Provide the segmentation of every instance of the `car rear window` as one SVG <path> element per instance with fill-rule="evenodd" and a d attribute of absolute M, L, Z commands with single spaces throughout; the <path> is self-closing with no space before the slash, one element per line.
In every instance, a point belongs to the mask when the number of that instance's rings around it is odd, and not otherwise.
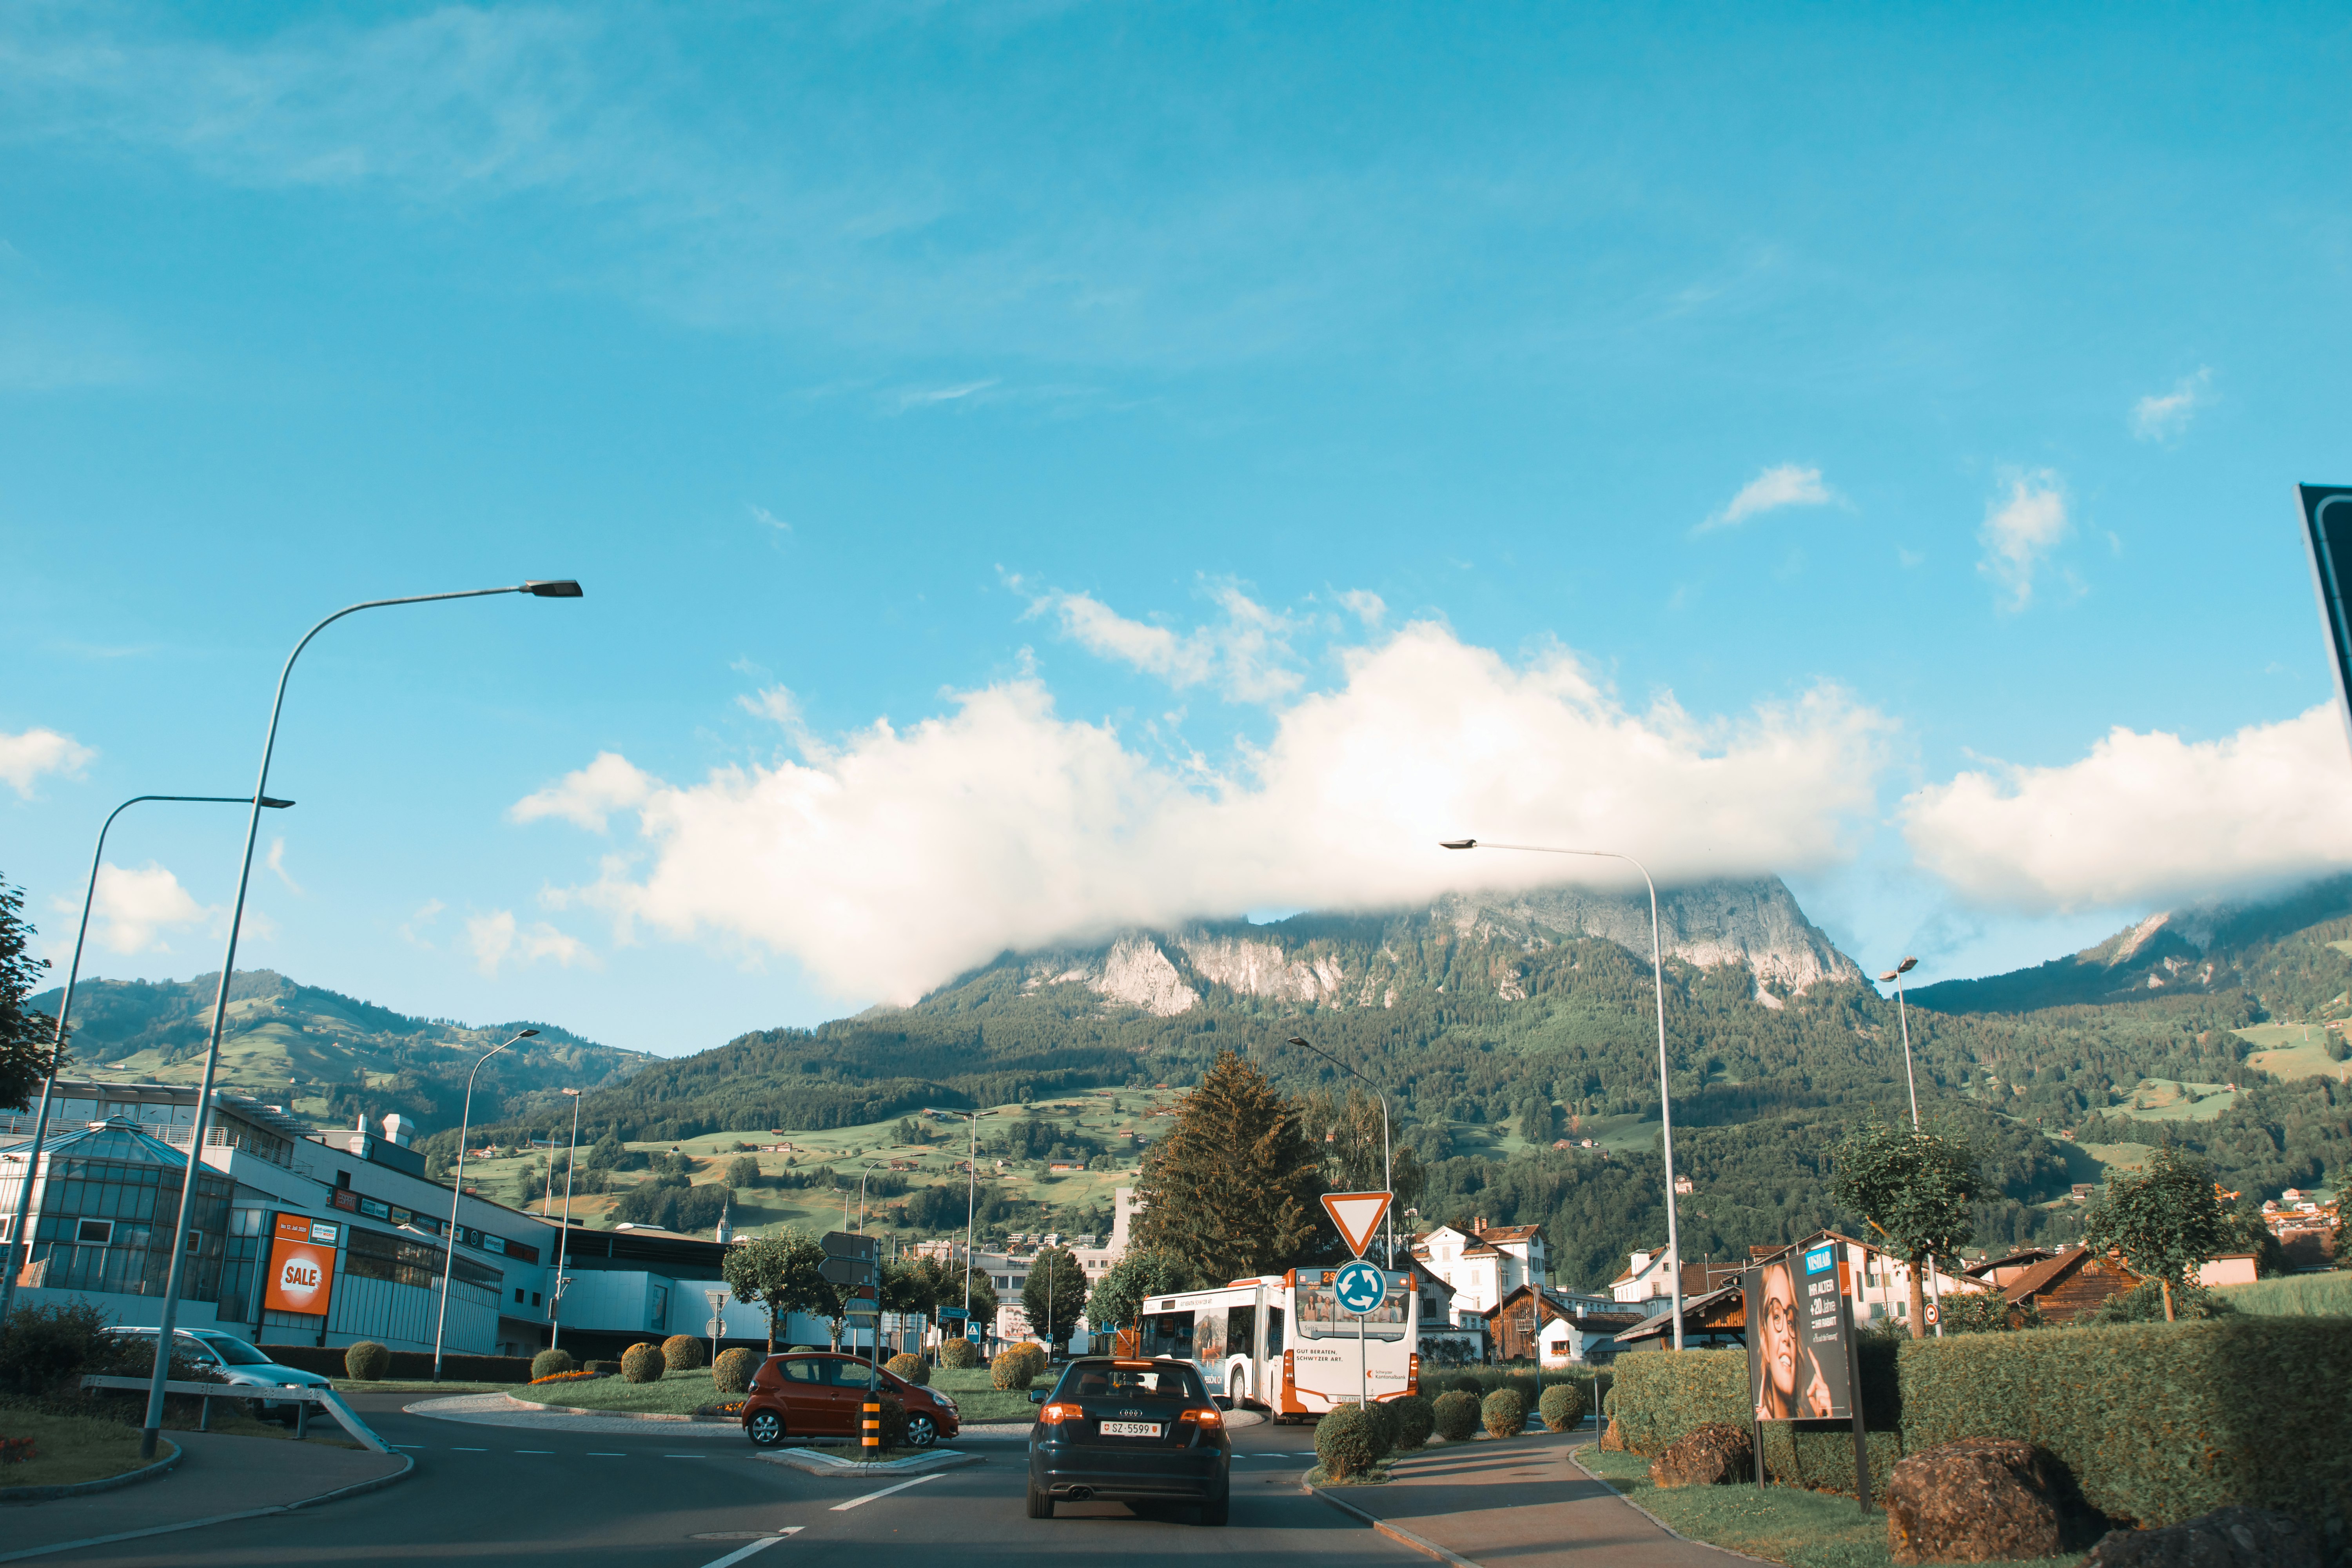
<path fill-rule="evenodd" d="M 1121 1367 L 1108 1363 L 1080 1363 L 1068 1369 L 1055 1391 L 1056 1398 L 1111 1397 L 1197 1403 L 1206 1399 L 1205 1389 L 1194 1370 L 1185 1366 Z"/>

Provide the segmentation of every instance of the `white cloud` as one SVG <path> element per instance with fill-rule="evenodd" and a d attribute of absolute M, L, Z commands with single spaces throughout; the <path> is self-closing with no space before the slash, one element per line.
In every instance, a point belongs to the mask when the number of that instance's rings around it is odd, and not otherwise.
<path fill-rule="evenodd" d="M 219 907 L 199 905 L 168 868 L 152 861 L 138 869 L 125 869 L 110 863 L 100 864 L 91 909 L 93 939 L 102 947 L 120 955 L 173 951 L 166 938 L 174 930 L 224 920 L 226 911 Z M 62 911 L 79 914 L 68 900 L 57 901 Z M 250 927 L 257 917 L 248 909 L 247 924 Z"/>
<path fill-rule="evenodd" d="M 1338 594 L 1339 602 L 1358 617 L 1364 626 L 1370 629 L 1377 629 L 1385 617 L 1387 607 L 1380 595 L 1367 590 L 1347 590 Z"/>
<path fill-rule="evenodd" d="M 36 781 L 47 773 L 75 777 L 97 755 L 96 752 L 53 730 L 37 727 L 16 734 L 0 732 L 0 780 L 13 787 L 21 798 L 30 799 Z"/>
<path fill-rule="evenodd" d="M 1300 624 L 1282 613 L 1266 609 L 1229 583 L 1216 585 L 1211 595 L 1225 612 L 1223 622 L 1180 634 L 1160 626 L 1127 618 L 1091 596 L 1081 594 L 1051 594 L 1033 601 L 1031 614 L 1057 614 L 1065 633 L 1098 656 L 1115 659 L 1160 677 L 1179 689 L 1215 680 L 1228 697 L 1239 701 L 1264 702 L 1295 692 L 1302 684 L 1301 677 L 1289 667 L 1294 658 L 1289 639 Z"/>
<path fill-rule="evenodd" d="M 597 968 L 595 955 L 580 941 L 543 921 L 522 929 L 512 911 L 501 910 L 487 915 L 469 917 L 467 921 L 467 938 L 479 973 L 494 979 L 501 966 L 509 962 L 529 963 L 550 958 L 566 969 L 577 963 Z"/>
<path fill-rule="evenodd" d="M 1225 777 L 1157 763 L 1108 726 L 1061 718 L 1041 683 L 1022 678 L 959 696 L 951 711 L 900 730 L 884 721 L 798 763 L 717 769 L 699 784 L 649 783 L 637 808 L 644 854 L 606 858 L 601 879 L 571 896 L 610 911 L 623 941 L 637 927 L 793 955 L 838 995 L 904 1000 L 1002 950 L 1252 909 L 1378 907 L 1465 885 L 1513 885 L 1607 873 L 1538 857 L 1449 855 L 1435 841 L 1465 834 L 1625 848 L 1669 879 L 1805 868 L 1843 857 L 1852 818 L 1868 810 L 1886 721 L 1831 687 L 1727 721 L 1696 720 L 1667 699 L 1632 711 L 1571 654 L 1555 650 L 1517 667 L 1431 624 L 1412 624 L 1381 644 L 1347 652 L 1340 689 L 1298 699 L 1276 712 L 1272 738 Z M 588 775 L 619 760 L 604 758 L 532 799 L 606 798 Z M 1134 638 L 1154 657 L 1175 660 L 1166 642 Z"/>
<path fill-rule="evenodd" d="M 435 950 L 435 943 L 422 932 L 430 927 L 446 906 L 438 899 L 430 899 L 415 911 L 407 921 L 402 923 L 397 929 L 397 934 L 405 942 L 428 951 Z"/>
<path fill-rule="evenodd" d="M 2049 469 L 2009 476 L 2007 496 L 1997 495 L 1987 503 L 1985 522 L 1979 536 L 1986 550 L 1979 569 L 1995 580 L 2005 595 L 2000 607 L 2012 614 L 2025 609 L 2032 601 L 2036 574 L 2050 552 L 2065 538 L 2070 529 L 2065 501 L 2057 476 Z"/>
<path fill-rule="evenodd" d="M 282 836 L 274 838 L 266 862 L 268 867 L 289 890 L 299 895 L 304 894 L 304 890 L 288 873 L 284 866 L 285 840 Z"/>
<path fill-rule="evenodd" d="M 1970 772 L 1908 796 L 1901 808 L 1905 832 L 1918 863 L 1973 900 L 2034 912 L 2178 900 L 2248 890 L 2352 866 L 2352 819 L 2340 806 L 2352 792 L 2352 759 L 2342 722 L 2328 703 L 2282 723 L 2249 727 L 2223 740 L 2189 743 L 2171 734 L 2115 729 L 2078 762 L 2062 766 Z"/>
<path fill-rule="evenodd" d="M 792 532 L 792 524 L 777 516 L 765 508 L 754 503 L 747 503 L 749 511 L 753 520 L 769 529 L 781 532 Z"/>
<path fill-rule="evenodd" d="M 603 752 L 589 766 L 517 803 L 508 814 L 516 822 L 528 823 L 552 816 L 593 831 L 604 832 L 609 814 L 641 804 L 654 782 L 618 754 Z"/>
<path fill-rule="evenodd" d="M 2132 413 L 2133 432 L 2138 439 L 2161 441 L 2183 435 L 2197 412 L 2210 405 L 2210 369 L 2202 367 L 2193 374 L 2181 378 L 2168 394 L 2144 395 L 2135 403 Z"/>
<path fill-rule="evenodd" d="M 1791 506 L 1817 506 L 1834 502 L 1840 498 L 1823 484 L 1819 468 L 1785 464 L 1766 468 L 1741 489 L 1723 510 L 1703 521 L 1695 531 L 1705 532 L 1738 524 L 1752 515 Z"/>

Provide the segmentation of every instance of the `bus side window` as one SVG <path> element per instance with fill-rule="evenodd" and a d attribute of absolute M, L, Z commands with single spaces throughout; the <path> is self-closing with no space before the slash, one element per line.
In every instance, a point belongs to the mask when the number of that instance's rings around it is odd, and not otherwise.
<path fill-rule="evenodd" d="M 1284 1348 L 1284 1310 L 1278 1306 L 1270 1306 L 1268 1310 L 1266 1331 L 1266 1354 L 1270 1357 L 1280 1355 Z"/>
<path fill-rule="evenodd" d="M 1249 1304 L 1231 1308 L 1226 1314 L 1226 1345 L 1230 1353 L 1249 1357 L 1255 1355 L 1255 1307 Z"/>
<path fill-rule="evenodd" d="M 1187 1310 L 1156 1314 L 1146 1317 L 1144 1354 L 1148 1357 L 1192 1359 L 1193 1352 L 1194 1313 Z"/>

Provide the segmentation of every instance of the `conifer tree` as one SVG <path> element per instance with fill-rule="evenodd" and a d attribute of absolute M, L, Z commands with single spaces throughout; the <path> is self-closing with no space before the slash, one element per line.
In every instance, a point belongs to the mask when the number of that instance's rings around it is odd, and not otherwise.
<path fill-rule="evenodd" d="M 1292 1265 L 1318 1231 L 1322 1153 L 1302 1132 L 1300 1107 L 1279 1093 L 1265 1075 L 1231 1051 L 1221 1052 L 1185 1102 L 1176 1124 L 1150 1152 L 1138 1184 L 1138 1201 L 1146 1205 L 1135 1223 L 1134 1246 L 1171 1251 L 1200 1276 L 1216 1281 L 1281 1270 Z"/>

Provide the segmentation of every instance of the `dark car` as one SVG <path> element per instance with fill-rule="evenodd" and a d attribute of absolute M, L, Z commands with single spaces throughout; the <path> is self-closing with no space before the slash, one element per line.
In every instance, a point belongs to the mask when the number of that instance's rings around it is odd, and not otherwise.
<path fill-rule="evenodd" d="M 754 1445 L 771 1447 L 791 1437 L 855 1437 L 862 1435 L 862 1408 L 873 1370 L 864 1359 L 832 1352 L 801 1352 L 770 1357 L 751 1381 L 741 1412 L 741 1424 Z M 960 1411 L 952 1398 L 881 1370 L 876 1383 L 907 1407 L 908 1446 L 923 1448 L 942 1438 L 953 1438 L 960 1429 Z"/>
<path fill-rule="evenodd" d="M 1224 1525 L 1229 1515 L 1231 1443 L 1222 1411 L 1192 1365 L 1176 1360 L 1089 1358 L 1069 1363 L 1051 1393 L 1032 1393 L 1042 1407 L 1030 1438 L 1027 1510 L 1030 1518 L 1051 1518 L 1058 1501 L 1196 1502 L 1203 1525 Z"/>

